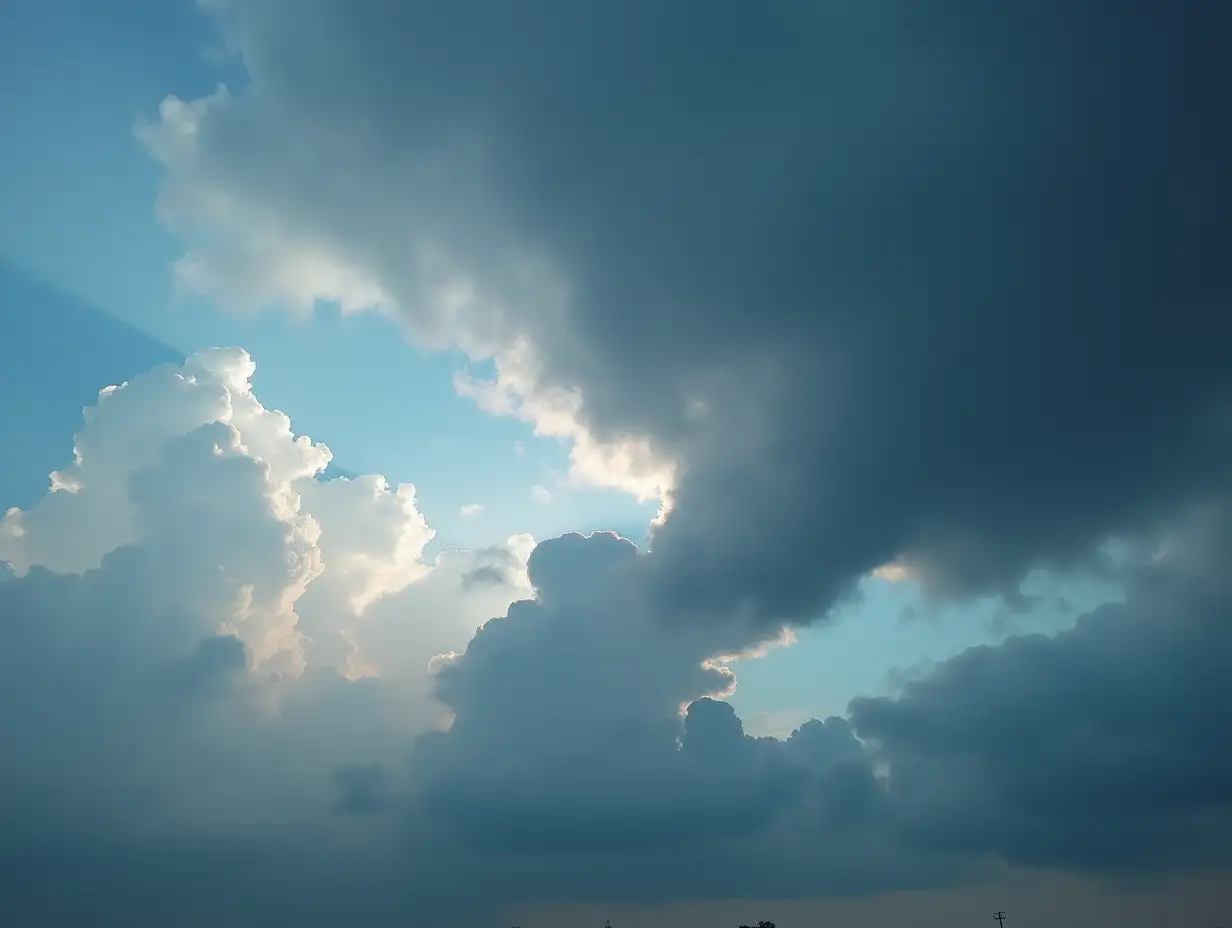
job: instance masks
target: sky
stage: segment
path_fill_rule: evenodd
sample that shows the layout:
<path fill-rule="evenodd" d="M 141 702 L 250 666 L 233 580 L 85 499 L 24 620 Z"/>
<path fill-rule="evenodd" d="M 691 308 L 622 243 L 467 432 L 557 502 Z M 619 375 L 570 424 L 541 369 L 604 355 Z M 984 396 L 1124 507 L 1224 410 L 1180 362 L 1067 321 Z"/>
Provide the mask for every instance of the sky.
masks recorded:
<path fill-rule="evenodd" d="M 24 924 L 545 925 L 952 924 L 1005 910 L 1012 924 L 1215 924 L 1232 898 L 1232 724 L 1221 709 L 1232 695 L 1232 365 L 1227 364 L 1232 151 L 1222 7 L 1097 0 L 1018 7 L 959 0 L 765 5 L 377 0 L 13 0 L 0 6 L 0 624 L 0 902 Z"/>

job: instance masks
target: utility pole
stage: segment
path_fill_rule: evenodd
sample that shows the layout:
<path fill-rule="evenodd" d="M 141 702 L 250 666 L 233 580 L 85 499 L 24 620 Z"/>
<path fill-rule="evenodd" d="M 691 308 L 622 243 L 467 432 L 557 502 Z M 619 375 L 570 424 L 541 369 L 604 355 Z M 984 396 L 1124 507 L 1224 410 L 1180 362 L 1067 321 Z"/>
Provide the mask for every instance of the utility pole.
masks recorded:
<path fill-rule="evenodd" d="M 1006 915 L 1005 911 L 999 911 L 994 914 L 994 919 L 998 921 L 999 925 L 999 928 L 1003 928 Z"/>

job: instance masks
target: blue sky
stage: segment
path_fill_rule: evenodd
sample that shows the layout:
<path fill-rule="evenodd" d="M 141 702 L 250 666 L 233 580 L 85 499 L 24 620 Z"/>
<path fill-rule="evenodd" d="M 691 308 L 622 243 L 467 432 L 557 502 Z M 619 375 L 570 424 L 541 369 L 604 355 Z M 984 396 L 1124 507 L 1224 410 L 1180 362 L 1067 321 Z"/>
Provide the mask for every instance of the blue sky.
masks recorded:
<path fill-rule="evenodd" d="M 0 252 L 11 264 L 183 353 L 211 345 L 241 345 L 258 361 L 255 387 L 265 404 L 290 412 L 296 429 L 330 445 L 341 468 L 416 484 L 424 513 L 438 534 L 434 545 L 481 546 L 522 530 L 544 539 L 565 531 L 616 530 L 640 543 L 655 509 L 618 492 L 568 487 L 567 449 L 557 440 L 536 438 L 525 422 L 488 415 L 453 390 L 452 377 L 465 364 L 461 356 L 419 351 L 389 321 L 370 315 L 345 316 L 323 303 L 310 323 L 279 313 L 245 314 L 219 311 L 203 298 L 173 294 L 171 264 L 182 252 L 180 242 L 160 228 L 153 213 L 161 172 L 134 138 L 136 122 L 155 118 L 158 104 L 169 92 L 186 99 L 209 93 L 220 83 L 242 84 L 245 76 L 219 48 L 211 23 L 190 4 L 131 1 L 102 5 L 75 0 L 12 5 L 0 41 L 0 79 L 24 91 L 3 96 L 3 122 L 12 128 L 0 149 L 0 200 L 10 205 L 0 216 Z M 993 599 L 963 606 L 925 605 L 912 591 L 870 579 L 858 604 L 843 607 L 834 625 L 801 631 L 796 645 L 738 667 L 741 686 L 733 700 L 752 729 L 782 731 L 786 719 L 842 712 L 850 696 L 893 688 L 893 670 L 941 660 L 972 644 L 1000 641 L 1011 630 L 1055 630 L 1116 592 L 1101 584 L 1074 583 L 1059 607 L 1050 604 L 1007 625 Z M 531 495 L 537 485 L 553 493 L 546 506 Z M 459 515 L 468 503 L 484 506 L 478 516 Z M 14 306 L 17 322 L 38 307 Z M 918 618 L 902 619 L 910 607 Z"/>

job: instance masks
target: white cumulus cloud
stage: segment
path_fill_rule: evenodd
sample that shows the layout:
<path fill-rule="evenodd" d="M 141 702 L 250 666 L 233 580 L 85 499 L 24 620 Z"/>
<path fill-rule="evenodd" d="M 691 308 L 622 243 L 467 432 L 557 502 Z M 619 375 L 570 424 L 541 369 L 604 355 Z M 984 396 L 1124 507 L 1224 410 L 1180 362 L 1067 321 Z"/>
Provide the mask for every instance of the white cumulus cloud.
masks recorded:
<path fill-rule="evenodd" d="M 97 406 L 87 408 L 75 444 L 74 463 L 52 474 L 49 493 L 31 508 L 10 510 L 0 521 L 0 558 L 20 577 L 37 565 L 55 572 L 80 574 L 99 567 L 107 554 L 127 545 L 157 546 L 178 586 L 161 584 L 183 603 L 197 608 L 206 600 L 218 602 L 211 615 L 216 630 L 239 632 L 261 660 L 282 652 L 296 665 L 311 650 L 330 667 L 347 668 L 358 659 L 349 641 L 353 625 L 373 603 L 426 579 L 434 569 L 421 556 L 433 532 L 418 509 L 412 484 L 390 487 L 381 475 L 318 480 L 333 456 L 326 446 L 293 433 L 288 415 L 264 407 L 250 388 L 255 362 L 241 349 L 214 349 L 195 353 L 182 365 L 163 365 L 127 383 L 102 389 Z"/>

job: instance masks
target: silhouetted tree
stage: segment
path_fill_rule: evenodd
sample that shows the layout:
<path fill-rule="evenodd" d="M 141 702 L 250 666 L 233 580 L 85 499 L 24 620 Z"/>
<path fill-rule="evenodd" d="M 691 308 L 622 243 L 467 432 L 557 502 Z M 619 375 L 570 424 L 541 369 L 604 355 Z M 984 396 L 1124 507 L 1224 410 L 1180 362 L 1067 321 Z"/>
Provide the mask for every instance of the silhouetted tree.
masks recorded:
<path fill-rule="evenodd" d="M 775 923 L 770 921 L 759 921 L 754 928 L 775 928 Z M 750 928 L 750 926 L 743 926 L 743 925 L 739 928 Z"/>

